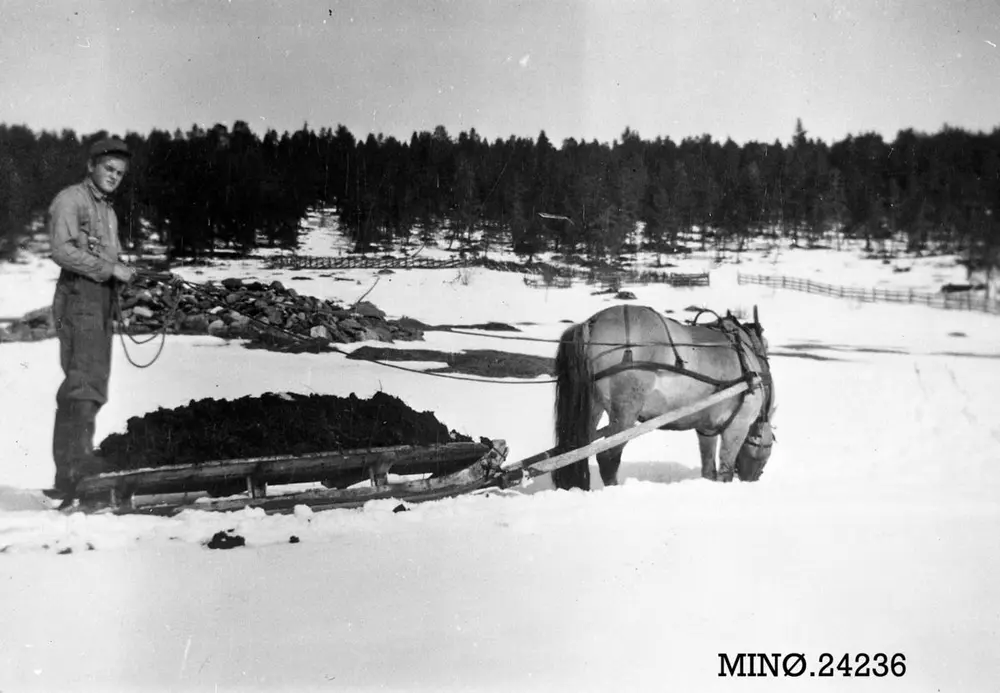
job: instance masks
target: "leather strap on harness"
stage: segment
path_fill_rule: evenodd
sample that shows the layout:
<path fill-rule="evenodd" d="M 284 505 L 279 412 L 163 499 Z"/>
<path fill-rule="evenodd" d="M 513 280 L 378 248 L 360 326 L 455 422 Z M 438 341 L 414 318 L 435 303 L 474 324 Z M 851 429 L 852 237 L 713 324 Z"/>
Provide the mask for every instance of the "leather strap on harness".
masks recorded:
<path fill-rule="evenodd" d="M 656 311 L 656 314 L 660 319 L 664 327 L 670 345 L 674 354 L 676 367 L 677 366 L 684 369 L 685 363 L 678 350 L 675 342 L 673 339 L 668 326 L 666 318 L 660 313 Z"/>
<path fill-rule="evenodd" d="M 629 305 L 624 303 L 623 308 L 623 318 L 625 333 L 625 347 L 622 358 L 621 364 L 632 364 L 633 360 L 633 356 L 631 347 L 630 334 Z"/>
<path fill-rule="evenodd" d="M 682 366 L 646 361 L 637 361 L 627 362 L 623 362 L 601 370 L 592 377 L 596 381 L 629 370 L 666 371 L 672 372 L 689 377 L 714 386 L 719 390 L 721 390 L 741 382 L 749 382 L 755 374 L 747 370 L 741 377 L 724 381 L 691 370 Z"/>

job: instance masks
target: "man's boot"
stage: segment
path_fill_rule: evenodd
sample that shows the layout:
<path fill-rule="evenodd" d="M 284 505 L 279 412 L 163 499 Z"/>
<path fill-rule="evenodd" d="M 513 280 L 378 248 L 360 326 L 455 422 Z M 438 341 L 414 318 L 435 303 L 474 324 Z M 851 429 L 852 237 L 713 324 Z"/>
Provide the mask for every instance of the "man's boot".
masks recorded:
<path fill-rule="evenodd" d="M 106 471 L 106 462 L 101 458 L 94 455 L 93 446 L 93 438 L 96 426 L 96 416 L 100 408 L 99 403 L 89 400 L 81 400 L 70 403 L 70 409 L 73 431 L 69 462 L 69 482 L 73 490 L 81 478 L 101 473 Z"/>
<path fill-rule="evenodd" d="M 55 474 L 53 489 L 60 494 L 64 494 L 70 491 L 72 486 L 70 479 L 70 451 L 73 445 L 74 433 L 74 422 L 70 410 L 69 403 L 57 408 L 54 427 L 52 452 L 55 465 Z"/>

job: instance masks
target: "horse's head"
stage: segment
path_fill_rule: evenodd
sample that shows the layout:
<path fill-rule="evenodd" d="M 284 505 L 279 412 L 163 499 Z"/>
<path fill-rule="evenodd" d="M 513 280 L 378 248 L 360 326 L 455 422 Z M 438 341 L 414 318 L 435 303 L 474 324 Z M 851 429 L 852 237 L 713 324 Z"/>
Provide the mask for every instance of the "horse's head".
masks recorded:
<path fill-rule="evenodd" d="M 753 322 L 744 324 L 745 332 L 751 343 L 754 352 L 766 362 L 762 364 L 767 397 L 768 412 L 761 412 L 761 416 L 751 427 L 747 437 L 737 456 L 736 467 L 738 477 L 743 481 L 756 481 L 761 475 L 769 459 L 774 439 L 772 424 L 773 417 L 776 410 L 776 401 L 774 393 L 774 386 L 766 360 L 769 345 L 763 334 L 764 329 L 760 322 L 756 304 L 753 310 Z"/>
<path fill-rule="evenodd" d="M 755 481 L 759 479 L 769 459 L 774 439 L 773 430 L 769 421 L 757 421 L 751 427 L 747 437 L 736 458 L 736 470 L 738 478 L 742 481 Z"/>

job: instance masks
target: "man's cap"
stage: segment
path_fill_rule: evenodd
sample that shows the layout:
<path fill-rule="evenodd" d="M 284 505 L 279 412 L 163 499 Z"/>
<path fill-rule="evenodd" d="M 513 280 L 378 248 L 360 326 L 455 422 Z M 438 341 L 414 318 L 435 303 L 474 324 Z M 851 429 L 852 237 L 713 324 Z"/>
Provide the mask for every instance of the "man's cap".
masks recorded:
<path fill-rule="evenodd" d="M 131 154 L 125 142 L 120 139 L 111 137 L 100 140 L 91 145 L 89 155 L 91 159 L 106 155 L 112 155 L 130 158 Z"/>

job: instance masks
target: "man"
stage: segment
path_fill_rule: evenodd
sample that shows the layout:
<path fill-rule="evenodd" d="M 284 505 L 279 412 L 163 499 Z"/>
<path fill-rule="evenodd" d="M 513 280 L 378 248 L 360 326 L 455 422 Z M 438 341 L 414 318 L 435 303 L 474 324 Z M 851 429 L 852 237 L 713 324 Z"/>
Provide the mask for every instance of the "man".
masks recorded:
<path fill-rule="evenodd" d="M 86 179 L 65 189 L 56 196 L 49 209 L 49 229 L 53 259 L 62 269 L 57 283 L 53 305 L 53 315 L 60 344 L 60 356 L 65 378 L 57 393 L 57 407 L 53 438 L 53 455 L 56 468 L 54 488 L 58 494 L 72 496 L 77 482 L 82 477 L 102 471 L 101 461 L 92 454 L 96 414 L 107 401 L 113 331 L 112 312 L 118 282 L 131 283 L 135 272 L 119 260 L 120 246 L 116 216 L 109 197 L 119 186 L 128 168 L 131 155 L 125 143 L 115 137 L 98 141 L 90 147 Z"/>

